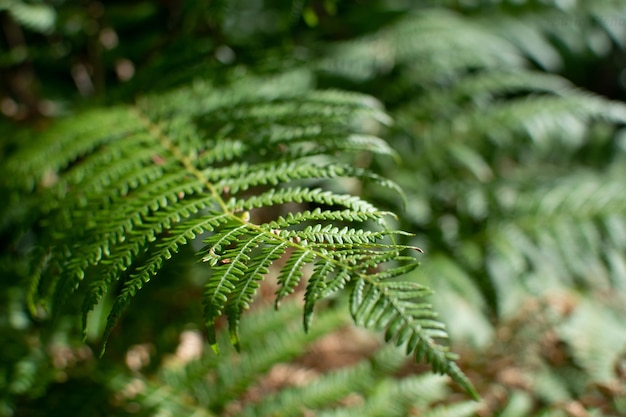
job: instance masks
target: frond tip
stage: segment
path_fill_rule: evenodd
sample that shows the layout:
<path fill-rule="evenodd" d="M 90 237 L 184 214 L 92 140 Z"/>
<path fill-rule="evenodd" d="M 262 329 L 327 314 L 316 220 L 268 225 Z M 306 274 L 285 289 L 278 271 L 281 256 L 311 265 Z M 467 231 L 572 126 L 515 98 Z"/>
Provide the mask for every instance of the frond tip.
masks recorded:
<path fill-rule="evenodd" d="M 437 320 L 431 306 L 419 300 L 430 294 L 430 290 L 418 284 L 410 282 L 386 281 L 389 276 L 396 276 L 402 274 L 407 267 L 397 269 L 397 273 L 389 273 L 379 276 L 375 275 L 357 279 L 354 284 L 350 297 L 350 308 L 352 316 L 356 323 L 371 328 L 385 330 L 385 338 L 387 342 L 393 341 L 398 346 L 405 345 L 408 354 L 415 354 L 416 360 L 420 361 L 424 360 L 432 366 L 434 372 L 448 375 L 471 395 L 474 399 L 478 399 L 478 394 L 467 377 L 463 373 L 455 362 L 458 356 L 449 351 L 447 347 L 437 343 L 437 339 L 447 339 L 447 333 L 443 324 Z M 416 266 L 409 264 L 408 268 Z"/>

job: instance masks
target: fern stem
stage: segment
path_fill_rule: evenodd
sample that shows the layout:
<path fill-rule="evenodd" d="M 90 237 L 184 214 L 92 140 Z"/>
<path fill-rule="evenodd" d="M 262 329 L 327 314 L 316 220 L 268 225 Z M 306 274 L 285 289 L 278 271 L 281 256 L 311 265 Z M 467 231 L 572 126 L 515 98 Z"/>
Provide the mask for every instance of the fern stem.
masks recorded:
<path fill-rule="evenodd" d="M 185 154 L 163 131 L 159 125 L 151 120 L 148 115 L 143 112 L 135 105 L 133 109 L 138 117 L 144 124 L 149 132 L 158 139 L 162 146 L 169 151 L 184 168 L 188 172 L 195 176 L 209 191 L 224 213 L 230 214 L 233 219 L 239 219 L 234 213 L 229 210 L 225 201 L 221 198 L 220 194 L 215 187 L 204 175 L 201 170 L 197 169 L 194 165 L 192 159 Z"/>

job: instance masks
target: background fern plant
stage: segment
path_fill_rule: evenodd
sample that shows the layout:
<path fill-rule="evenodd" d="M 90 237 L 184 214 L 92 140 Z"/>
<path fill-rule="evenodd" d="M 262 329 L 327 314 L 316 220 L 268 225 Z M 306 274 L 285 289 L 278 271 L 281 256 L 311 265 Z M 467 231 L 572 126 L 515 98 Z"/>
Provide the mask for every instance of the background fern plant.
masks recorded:
<path fill-rule="evenodd" d="M 4 13 L 14 36 L 4 39 L 3 68 L 18 77 L 3 81 L 3 113 L 15 120 L 36 121 L 31 129 L 3 123 L 2 205 L 2 336 L 2 413 L 9 415 L 67 414 L 104 415 L 493 415 L 616 416 L 624 413 L 624 215 L 623 89 L 619 83 L 624 32 L 617 23 L 624 6 L 610 2 L 369 2 L 367 9 L 344 2 L 285 2 L 272 7 L 261 2 L 182 2 L 163 9 L 151 2 L 83 6 L 70 1 L 57 8 L 55 26 L 34 25 L 37 15 Z M 429 304 L 433 303 L 449 330 L 463 367 L 483 399 L 469 402 L 448 379 L 423 373 L 399 351 L 382 347 L 382 341 L 355 331 L 341 311 L 350 312 L 357 324 L 386 330 L 386 338 L 423 358 L 473 392 L 447 347 L 434 343 L 448 336 Z M 224 348 L 218 357 L 204 347 L 198 311 L 202 304 L 210 345 L 236 344 L 241 355 Z M 65 112 L 73 115 L 54 124 L 35 117 Z M 35 73 L 40 85 L 10 82 Z M 415 270 L 417 247 L 425 248 L 424 266 Z M 108 340 L 107 354 L 97 361 L 91 354 Z M 331 346 L 357 340 L 350 354 Z M 82 315 L 85 345 L 75 331 Z M 283 302 L 280 312 L 266 311 L 267 305 Z M 303 310 L 306 333 L 297 331 Z M 144 26 L 144 36 L 127 35 Z M 296 307 L 290 293 L 305 301 Z"/>
<path fill-rule="evenodd" d="M 611 341 L 613 349 L 582 347 L 580 340 L 590 340 L 579 319 L 590 312 L 587 300 L 603 300 L 598 322 L 613 322 L 612 315 L 623 316 L 624 250 L 619 230 L 624 230 L 622 129 L 625 116 L 623 104 L 581 90 L 564 78 L 537 71 L 536 62 L 529 61 L 516 31 L 522 24 L 563 61 L 584 61 L 586 51 L 563 48 L 560 37 L 543 38 L 546 22 L 557 16 L 580 31 L 583 24 L 604 37 L 616 35 L 601 29 L 584 7 L 574 9 L 577 13 L 541 6 L 539 10 L 514 6 L 515 26 L 483 25 L 484 14 L 470 12 L 469 16 L 439 9 L 419 9 L 381 31 L 337 46 L 335 53 L 320 65 L 326 76 L 363 80 L 377 90 L 398 121 L 393 144 L 410 162 L 408 168 L 384 166 L 407 192 L 409 229 L 422 231 L 412 243 L 427 248 L 429 259 L 424 267 L 413 273 L 417 282 L 428 283 L 440 294 L 435 300 L 454 337 L 481 349 L 502 352 L 505 363 L 511 364 L 509 355 L 521 354 L 508 374 L 496 370 L 486 379 L 509 386 L 509 393 L 502 398 L 498 386 L 478 390 L 487 393 L 490 414 L 523 415 L 534 412 L 576 415 L 575 408 L 600 415 L 618 415 L 623 412 L 621 399 L 610 405 L 599 405 L 597 387 L 608 387 L 611 398 L 623 398 L 621 364 L 624 339 Z M 494 7 L 476 8 L 498 16 L 512 12 Z M 541 324 L 524 323 L 524 317 L 536 316 Z M 522 354 L 532 339 L 534 347 L 529 355 Z M 477 356 L 481 374 L 488 365 Z M 401 88 L 388 90 L 382 79 Z M 604 369 L 602 377 L 591 369 Z"/>

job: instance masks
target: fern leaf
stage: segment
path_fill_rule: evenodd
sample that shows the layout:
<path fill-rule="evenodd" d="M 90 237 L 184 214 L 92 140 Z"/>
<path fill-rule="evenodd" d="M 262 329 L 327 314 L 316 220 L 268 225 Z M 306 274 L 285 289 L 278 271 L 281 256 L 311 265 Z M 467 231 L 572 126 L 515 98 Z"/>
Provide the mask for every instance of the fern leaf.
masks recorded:
<path fill-rule="evenodd" d="M 199 199 L 188 199 L 174 208 L 169 207 L 159 212 L 154 216 L 145 219 L 150 222 L 145 222 L 134 228 L 129 227 L 129 233 L 125 234 L 121 231 L 107 231 L 100 236 L 96 231 L 95 236 L 98 240 L 91 244 L 76 248 L 72 251 L 77 255 L 68 262 L 68 276 L 79 277 L 79 273 L 89 267 L 90 264 L 96 265 L 100 263 L 100 274 L 102 280 L 92 288 L 107 289 L 117 274 L 124 271 L 131 266 L 133 258 L 143 251 L 140 248 L 157 239 L 158 235 L 200 211 L 206 209 L 208 205 L 213 203 L 211 198 L 204 197 Z M 185 233 L 195 232 L 199 234 L 200 230 L 211 229 L 220 222 L 221 217 L 217 216 L 208 220 L 202 219 L 190 224 L 186 224 L 190 229 L 178 229 Z M 100 297 L 93 298 L 88 294 L 84 306 L 90 309 L 99 301 Z M 56 303 L 60 303 L 64 294 L 68 293 L 67 288 L 60 290 Z M 65 286 L 78 285 L 76 280 L 68 279 Z M 112 252 L 109 248 L 115 248 Z"/>
<path fill-rule="evenodd" d="M 237 287 L 237 283 L 247 275 L 247 264 L 250 259 L 248 254 L 267 239 L 266 235 L 260 234 L 248 238 L 245 234 L 247 225 L 239 225 L 220 237 L 210 246 L 211 261 L 214 265 L 214 272 L 205 286 L 204 313 L 209 330 L 209 341 L 214 349 L 217 349 L 214 323 L 217 318 L 221 316 L 229 300 L 229 296 Z M 236 238 L 240 239 L 242 235 L 246 237 L 242 246 L 236 245 L 235 249 L 222 250 L 222 245 L 234 243 Z M 235 311 L 241 311 L 246 304 L 239 302 Z M 239 286 L 238 291 L 244 291 L 248 288 Z M 234 338 L 235 346 L 239 346 L 238 338 Z M 243 297 L 250 298 L 250 293 L 246 292 Z M 232 323 L 236 325 L 239 319 L 233 319 Z M 236 328 L 233 328 L 231 334 L 236 334 Z M 256 274 L 252 279 L 259 279 Z M 204 243 L 212 242 L 211 238 Z"/>
<path fill-rule="evenodd" d="M 284 241 L 278 244 L 270 246 L 266 246 L 258 257 L 250 261 L 248 268 L 248 273 L 238 281 L 234 289 L 235 296 L 228 299 L 225 308 L 226 313 L 228 317 L 231 343 L 240 351 L 240 345 L 238 332 L 241 315 L 244 310 L 248 309 L 254 298 L 260 282 L 269 271 L 269 266 L 283 255 L 287 249 L 288 242 Z"/>
<path fill-rule="evenodd" d="M 318 220 L 344 220 L 349 222 L 352 217 L 356 222 L 366 218 L 381 218 L 388 213 L 380 211 L 370 203 L 353 196 L 337 194 L 317 188 L 309 189 L 297 187 L 293 188 L 282 188 L 278 190 L 273 189 L 257 196 L 252 196 L 244 200 L 232 199 L 228 202 L 229 206 L 236 211 L 250 210 L 254 208 L 279 204 L 283 204 L 289 201 L 300 203 L 307 202 L 330 206 L 339 205 L 349 209 L 342 212 L 334 212 L 326 211 L 322 214 L 321 209 L 308 212 L 289 213 L 286 218 L 279 218 L 274 223 L 270 223 L 270 227 L 280 227 L 302 223 L 307 219 Z"/>
<path fill-rule="evenodd" d="M 434 372 L 447 374 L 476 399 L 478 396 L 471 383 L 454 362 L 456 356 L 445 347 L 437 343 L 437 339 L 446 338 L 447 334 L 441 324 L 435 320 L 430 307 L 421 303 L 412 301 L 416 298 L 422 298 L 430 292 L 417 284 L 388 282 L 382 281 L 361 279 L 356 282 L 351 294 L 350 305 L 352 316 L 358 324 L 387 330 L 386 340 L 394 340 L 397 345 L 405 345 L 408 353 L 414 353 L 417 360 L 425 360 L 432 365 Z"/>
<path fill-rule="evenodd" d="M 278 279 L 278 283 L 280 286 L 276 293 L 275 307 L 278 308 L 282 299 L 287 295 L 293 293 L 303 274 L 302 270 L 303 266 L 311 262 L 315 259 L 315 255 L 310 251 L 305 249 L 303 250 L 294 250 L 285 264 L 280 273 Z"/>
<path fill-rule="evenodd" d="M 310 277 L 309 277 L 304 297 L 305 301 L 303 319 L 303 323 L 305 331 L 308 331 L 311 325 L 313 317 L 313 311 L 315 304 L 322 296 L 325 292 L 326 288 L 326 283 L 327 277 L 334 271 L 334 266 L 331 262 L 317 261 L 314 267 L 314 270 Z"/>
<path fill-rule="evenodd" d="M 121 294 L 116 298 L 109 314 L 103 336 L 105 342 L 102 347 L 101 356 L 106 348 L 106 341 L 119 317 L 129 304 L 131 300 L 151 278 L 155 275 L 162 266 L 163 262 L 171 258 L 173 254 L 178 251 L 179 247 L 194 239 L 198 235 L 207 231 L 211 231 L 214 227 L 219 226 L 225 216 L 217 216 L 179 224 L 168 230 L 168 236 L 157 243 L 145 262 L 136 268 L 134 272 L 124 284 Z M 86 297 L 83 306 L 92 309 L 101 297 L 102 284 L 97 287 L 91 287 L 97 290 Z M 86 310 L 83 310 L 84 317 L 83 322 L 85 326 Z"/>
<path fill-rule="evenodd" d="M 338 151 L 370 152 L 392 157 L 394 153 L 382 140 L 358 127 L 390 122 L 377 101 L 359 94 L 329 91 L 292 90 L 280 86 L 279 93 L 264 89 L 250 89 L 249 79 L 218 89 L 203 83 L 158 96 L 146 97 L 133 105 L 77 115 L 73 122 L 62 122 L 43 136 L 39 148 L 19 154 L 2 171 L 23 178 L 16 186 L 33 193 L 43 202 L 33 213 L 45 226 L 41 241 L 41 274 L 34 274 L 29 299 L 52 305 L 54 311 L 81 286 L 88 287 L 82 305 L 84 329 L 90 311 L 108 294 L 116 291 L 103 334 L 102 354 L 109 335 L 135 296 L 182 247 L 203 238 L 205 246 L 197 255 L 209 270 L 204 286 L 203 307 L 210 345 L 217 351 L 216 323 L 223 314 L 228 318 L 231 343 L 240 348 L 238 332 L 242 314 L 253 301 L 259 284 L 272 265 L 284 261 L 279 273 L 276 306 L 306 278 L 308 282 L 304 297 L 304 327 L 309 331 L 316 302 L 357 281 L 368 283 L 367 297 L 374 301 L 370 317 L 354 316 L 361 324 L 382 328 L 395 316 L 416 314 L 407 326 L 423 337 L 421 327 L 431 339 L 440 336 L 433 321 L 409 306 L 420 293 L 390 282 L 418 265 L 411 257 L 400 255 L 407 247 L 395 244 L 393 237 L 407 233 L 389 230 L 383 219 L 391 214 L 358 197 L 321 189 L 318 185 L 343 176 L 369 181 L 401 193 L 397 184 L 334 155 Z M 426 349 L 422 356 L 436 365 L 437 370 L 455 370 Z M 255 213 L 276 208 L 272 220 L 260 221 Z M 279 78 L 297 83 L 305 82 L 299 76 Z"/>

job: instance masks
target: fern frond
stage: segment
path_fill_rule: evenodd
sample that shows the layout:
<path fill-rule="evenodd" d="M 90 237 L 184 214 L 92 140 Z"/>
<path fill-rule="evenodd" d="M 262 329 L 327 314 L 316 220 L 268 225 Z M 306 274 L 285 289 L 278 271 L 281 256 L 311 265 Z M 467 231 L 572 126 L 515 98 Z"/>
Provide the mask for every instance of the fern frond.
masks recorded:
<path fill-rule="evenodd" d="M 440 416 L 448 416 L 469 417 L 478 407 L 477 402 L 460 402 L 450 407 L 451 414 L 445 414 L 447 408 L 443 406 L 436 406 L 435 403 L 446 395 L 445 384 L 445 379 L 434 375 L 424 375 L 396 380 L 389 378 L 378 378 L 378 383 L 366 391 L 363 402 L 351 407 L 338 407 L 333 410 L 324 411 L 318 414 L 327 417 L 348 417 L 385 415 L 386 416 L 406 416 L 407 412 L 427 415 Z M 452 413 L 453 409 L 457 413 Z"/>
<path fill-rule="evenodd" d="M 346 315 L 335 309 L 321 309 L 314 329 L 309 333 L 292 333 L 299 316 L 297 301 L 289 300 L 279 312 L 271 312 L 269 306 L 257 309 L 252 317 L 242 323 L 242 340 L 246 347 L 240 355 L 227 354 L 221 357 L 205 353 L 199 358 L 183 364 L 164 363 L 155 378 L 143 378 L 149 393 L 158 387 L 179 395 L 158 399 L 157 408 L 167 408 L 177 398 L 184 398 L 188 408 L 202 407 L 209 412 L 242 416 L 272 415 L 298 416 L 307 411 L 326 416 L 349 416 L 406 415 L 408 409 L 426 412 L 437 404 L 449 395 L 449 378 L 429 374 L 401 377 L 397 375 L 406 363 L 406 358 L 400 350 L 392 346 L 383 347 L 370 358 L 358 361 L 354 364 L 320 373 L 299 363 L 297 359 L 309 349 L 312 342 L 322 337 L 341 338 L 345 333 Z M 276 390 L 264 388 L 273 371 L 286 364 L 309 372 L 311 376 L 302 385 L 296 383 Z M 264 389 L 262 398 L 257 398 L 254 394 L 259 388 Z M 462 402 L 465 410 L 469 409 L 470 403 Z M 135 399 L 145 405 L 144 397 Z M 451 405 L 450 411 L 457 409 L 456 405 Z M 457 411 L 461 417 L 461 405 Z M 474 408 L 479 404 L 472 402 Z"/>
<path fill-rule="evenodd" d="M 592 288 L 624 287 L 624 272 L 609 254 L 626 249 L 626 241 L 623 236 L 626 225 L 618 213 L 623 213 L 626 208 L 626 203 L 620 191 L 623 173 L 620 168 L 607 175 L 600 176 L 582 171 L 546 184 L 542 187 L 517 185 L 518 193 L 515 205 L 505 211 L 511 215 L 510 220 L 498 222 L 486 230 L 493 245 L 487 260 L 492 277 L 504 301 L 508 290 L 504 277 L 530 273 L 529 283 L 539 278 L 558 286 L 560 282 Z"/>
<path fill-rule="evenodd" d="M 242 322 L 242 344 L 245 344 L 241 354 L 235 357 L 231 356 L 228 361 L 216 361 L 214 374 L 220 384 L 206 386 L 206 374 L 198 376 L 198 380 L 194 381 L 196 385 L 205 387 L 207 391 L 207 397 L 211 402 L 212 408 L 219 409 L 242 394 L 257 381 L 260 376 L 279 363 L 289 361 L 305 353 L 310 344 L 322 336 L 332 331 L 336 331 L 347 324 L 347 316 L 340 311 L 320 313 L 319 320 L 309 333 L 300 332 L 294 335 L 300 313 L 299 308 L 291 302 L 285 302 L 286 311 L 275 312 L 269 311 L 258 311 L 259 316 Z M 267 316 L 272 313 L 279 314 L 282 320 L 275 321 L 273 328 L 267 322 Z M 256 323 L 257 328 L 253 327 Z"/>
<path fill-rule="evenodd" d="M 464 19 L 452 12 L 432 9 L 420 11 L 372 35 L 338 45 L 330 53 L 320 64 L 320 70 L 360 81 L 391 72 L 395 67 L 412 63 L 416 64 L 410 73 L 412 80 L 429 83 L 446 78 L 467 68 L 501 67 L 505 68 L 518 67 L 524 62 L 521 55 L 504 40 L 475 25 L 468 19 Z M 454 56 L 447 54 L 451 49 L 456 51 Z M 450 31 L 449 27 L 456 27 L 456 31 Z M 480 49 L 474 46 L 481 45 Z"/>
<path fill-rule="evenodd" d="M 477 16 L 477 21 L 487 23 L 492 30 L 515 45 L 543 68 L 549 71 L 556 71 L 562 68 L 566 56 L 581 56 L 585 54 L 592 54 L 596 56 L 604 56 L 610 52 L 612 42 L 623 47 L 626 41 L 626 33 L 619 29 L 619 16 L 623 16 L 626 10 L 622 3 L 609 0 L 601 0 L 596 2 L 576 2 L 568 5 L 544 3 L 539 7 L 533 2 L 528 1 L 520 2 L 514 9 L 494 8 L 489 12 Z M 580 42 L 581 37 L 585 37 L 586 42 Z"/>
<path fill-rule="evenodd" d="M 304 280 L 308 279 L 303 320 L 308 331 L 317 301 L 355 283 L 364 283 L 376 290 L 368 294 L 386 314 L 382 317 L 364 319 L 361 313 L 354 315 L 359 323 L 383 328 L 399 316 L 413 336 L 407 350 L 432 363 L 438 372 L 447 371 L 468 390 L 472 388 L 456 374 L 452 355 L 439 354 L 446 349 L 434 343 L 446 334 L 424 310 L 420 291 L 390 281 L 418 266 L 414 259 L 401 254 L 407 247 L 394 243 L 394 236 L 406 233 L 389 229 L 383 220 L 390 214 L 357 197 L 317 188 L 325 182 L 341 177 L 364 179 L 399 192 L 395 183 L 338 158 L 335 151 L 375 152 L 387 157 L 395 154 L 375 136 L 376 124 L 390 122 L 377 101 L 359 94 L 334 91 L 308 91 L 306 76 L 290 74 L 276 79 L 295 83 L 293 91 L 281 86 L 278 92 L 263 88 L 250 90 L 249 79 L 218 90 L 202 83 L 165 94 L 141 99 L 137 104 L 79 115 L 52 128 L 34 150 L 26 150 L 3 168 L 3 174 L 25 178 L 18 186 L 40 198 L 42 205 L 33 213 L 45 227 L 41 238 L 42 270 L 33 275 L 30 298 L 59 311 L 59 306 L 79 287 L 88 286 L 82 307 L 84 329 L 89 313 L 108 294 L 115 293 L 103 333 L 102 354 L 109 335 L 134 297 L 182 247 L 202 239 L 206 246 L 197 253 L 209 271 L 204 288 L 204 317 L 211 346 L 217 350 L 216 322 L 223 314 L 228 317 L 231 343 L 238 349 L 240 317 L 253 301 L 259 284 L 272 266 L 282 259 L 276 294 L 276 306 Z M 278 213 L 268 220 L 260 220 L 270 207 Z"/>
<path fill-rule="evenodd" d="M 364 390 L 375 383 L 373 376 L 367 364 L 363 363 L 356 366 L 328 373 L 318 380 L 313 381 L 305 386 L 286 389 L 277 394 L 262 400 L 259 404 L 255 404 L 245 409 L 241 416 L 273 415 L 296 416 L 302 415 L 303 410 L 322 410 L 355 392 Z M 315 414 L 322 415 L 328 414 L 322 411 Z"/>
<path fill-rule="evenodd" d="M 436 2 L 426 2 L 426 6 L 441 7 L 443 2 L 445 9 L 452 9 L 464 15 L 466 19 L 490 33 L 507 41 L 545 71 L 554 72 L 560 70 L 568 58 L 586 56 L 603 57 L 611 52 L 611 42 L 622 48 L 626 45 L 626 32 L 620 29 L 622 23 L 620 19 L 626 12 L 626 7 L 621 2 L 612 0 L 599 0 L 594 2 L 580 1 L 566 3 L 552 2 L 538 2 L 531 0 L 522 0 L 514 2 L 494 2 L 478 0 L 460 3 L 456 1 Z M 423 10 L 425 5 L 421 2 L 414 5 L 407 5 L 407 9 Z"/>
<path fill-rule="evenodd" d="M 581 301 L 575 312 L 558 330 L 560 335 L 571 347 L 571 351 L 577 365 L 583 368 L 588 374 L 591 381 L 614 381 L 618 379 L 617 364 L 624 352 L 615 349 L 615 347 L 626 345 L 626 338 L 623 331 L 613 331 L 617 329 L 625 329 L 620 314 L 624 312 L 623 305 L 614 310 L 609 306 L 593 304 L 591 299 Z M 588 335 L 581 338 L 582 334 Z"/>

